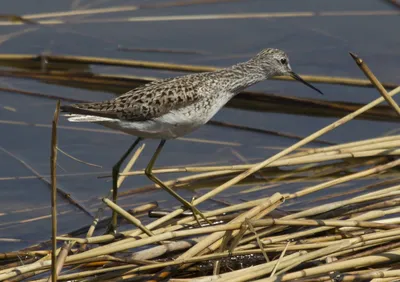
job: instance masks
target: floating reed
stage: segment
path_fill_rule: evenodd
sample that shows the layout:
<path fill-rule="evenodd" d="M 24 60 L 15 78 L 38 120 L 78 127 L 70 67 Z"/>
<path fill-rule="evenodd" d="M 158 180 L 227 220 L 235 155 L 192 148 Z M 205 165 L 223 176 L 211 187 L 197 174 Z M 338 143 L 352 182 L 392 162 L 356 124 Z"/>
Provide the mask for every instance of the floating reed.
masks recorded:
<path fill-rule="evenodd" d="M 255 13 L 214 14 L 158 16 L 128 17 L 119 18 L 115 17 L 110 18 L 108 17 L 97 19 L 81 19 L 65 21 L 61 19 L 50 19 L 33 21 L 29 19 L 35 18 L 64 17 L 79 15 L 83 15 L 100 14 L 116 12 L 133 11 L 138 10 L 140 6 L 127 6 L 125 7 L 116 7 L 101 9 L 83 10 L 79 10 L 45 14 L 19 16 L 17 15 L 5 15 L 5 22 L 0 22 L 0 26 L 6 26 L 28 24 L 35 23 L 33 24 L 48 25 L 78 24 L 93 23 L 132 22 L 154 22 L 173 21 L 226 20 L 261 19 L 292 18 L 307 17 L 305 18 L 316 17 L 345 17 L 386 16 L 398 16 L 400 12 L 392 10 L 382 10 L 374 11 L 366 10 L 344 11 L 322 11 L 316 12 L 312 11 L 296 12 Z M 160 4 L 159 8 L 163 6 L 168 7 L 168 4 Z"/>

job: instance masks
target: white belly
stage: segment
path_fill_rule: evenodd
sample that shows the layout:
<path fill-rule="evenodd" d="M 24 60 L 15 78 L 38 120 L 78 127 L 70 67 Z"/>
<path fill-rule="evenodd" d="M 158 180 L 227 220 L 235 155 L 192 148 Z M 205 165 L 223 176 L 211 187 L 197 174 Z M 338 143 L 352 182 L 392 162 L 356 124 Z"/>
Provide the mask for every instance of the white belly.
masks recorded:
<path fill-rule="evenodd" d="M 204 107 L 200 102 L 181 109 L 172 111 L 160 117 L 145 121 L 133 122 L 107 118 L 91 116 L 73 115 L 69 118 L 69 121 L 82 122 L 91 122 L 100 124 L 106 127 L 122 131 L 135 136 L 144 138 L 163 139 L 172 139 L 183 136 L 195 130 L 202 125 L 208 122 L 229 100 L 231 96 L 225 94 L 223 99 L 219 98 L 208 104 Z"/>
<path fill-rule="evenodd" d="M 95 122 L 97 123 L 110 128 L 122 131 L 124 132 L 138 137 L 156 139 L 173 139 L 187 134 L 193 131 L 198 128 L 201 124 L 199 125 L 187 123 L 168 123 L 159 119 L 154 120 L 139 122 L 133 122 L 114 120 Z"/>

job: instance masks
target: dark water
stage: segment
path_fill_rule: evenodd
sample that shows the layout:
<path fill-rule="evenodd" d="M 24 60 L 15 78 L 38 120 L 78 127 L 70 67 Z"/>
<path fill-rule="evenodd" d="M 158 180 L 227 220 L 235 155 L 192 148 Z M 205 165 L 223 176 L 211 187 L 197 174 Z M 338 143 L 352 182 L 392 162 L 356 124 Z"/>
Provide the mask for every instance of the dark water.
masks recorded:
<path fill-rule="evenodd" d="M 331 75 L 364 78 L 348 54 L 349 50 L 359 54 L 382 81 L 400 83 L 399 14 L 339 16 L 328 12 L 354 11 L 396 11 L 394 7 L 382 1 L 371 0 L 301 1 L 292 0 L 282 1 L 253 0 L 228 3 L 139 10 L 130 12 L 68 17 L 69 24 L 36 27 L 0 25 L 0 53 L 16 53 L 37 54 L 42 53 L 80 55 L 205 65 L 226 66 L 245 60 L 265 47 L 277 47 L 289 52 L 292 67 L 300 74 Z M 49 175 L 50 125 L 56 101 L 0 92 L 0 232 L 0 237 L 21 240 L 14 242 L 0 241 L 0 252 L 16 249 L 50 238 L 50 189 L 44 181 L 31 177 L 35 174 L 21 163 L 23 162 L 42 175 Z M 59 129 L 59 147 L 77 158 L 100 165 L 104 168 L 88 167 L 59 154 L 59 174 L 93 173 L 92 175 L 72 176 L 59 176 L 58 185 L 94 214 L 99 204 L 99 198 L 105 196 L 111 185 L 108 180 L 96 177 L 109 173 L 111 167 L 134 139 L 126 135 Z M 260 147 L 287 147 L 296 141 L 288 139 L 210 126 L 205 126 L 183 139 L 169 142 L 159 159 L 157 166 L 173 166 L 197 163 L 240 164 L 244 162 L 237 154 L 247 159 L 256 158 L 264 159 L 279 151 Z M 214 119 L 217 120 L 271 130 L 307 135 L 330 123 L 336 119 L 282 114 L 253 112 L 224 108 Z M 42 0 L 34 1 L 0 1 L 0 9 L 3 14 L 16 14 L 20 15 L 70 10 L 74 8 L 99 8 L 154 3 L 156 1 L 60 1 Z M 395 123 L 364 121 L 353 121 L 324 136 L 325 141 L 342 142 L 379 136 L 398 128 Z M 112 97 L 109 93 L 95 92 L 51 85 L 28 80 L 0 78 L 1 86 L 88 100 L 100 100 Z M 238 14 L 247 13 L 283 13 L 314 12 L 311 16 L 278 18 L 118 22 L 120 18 L 180 15 Z M 377 90 L 325 85 L 319 85 L 327 100 L 365 103 L 379 97 Z M 59 235 L 91 222 L 90 218 L 59 196 Z M 251 89 L 295 96 L 316 98 L 316 93 L 300 84 L 270 81 L 259 84 Z M 127 196 L 118 203 L 127 208 L 157 200 L 163 208 L 177 206 L 177 202 L 161 191 Z M 114 67 L 94 67 L 95 72 L 144 75 L 159 77 L 176 76 L 176 73 Z M 242 194 L 237 192 L 252 186 L 239 187 L 228 190 L 218 197 L 234 203 L 263 196 L 276 190 L 272 189 Z M 117 51 L 118 44 L 127 47 L 197 50 L 206 53 L 202 55 L 134 52 Z M 127 178 L 121 191 L 150 184 L 143 176 Z M 156 145 L 156 141 L 150 141 L 135 166 L 140 169 L 145 166 Z M 302 187 L 296 184 L 280 186 L 289 192 Z M 194 195 L 192 190 L 179 190 L 180 194 L 188 198 Z M 108 23 L 88 22 L 88 20 L 113 19 Z M 83 124 L 77 127 L 100 129 L 97 125 Z M 194 137 L 199 140 L 213 140 L 217 143 L 193 141 Z M 71 126 L 62 117 L 59 125 Z M 352 188 L 351 184 L 337 190 Z M 4 41 L 5 36 L 11 34 L 11 38 Z M 78 20 L 87 20 L 82 23 L 73 23 Z M 167 179 L 178 175 L 162 176 Z M 204 189 L 195 192 L 202 194 Z"/>

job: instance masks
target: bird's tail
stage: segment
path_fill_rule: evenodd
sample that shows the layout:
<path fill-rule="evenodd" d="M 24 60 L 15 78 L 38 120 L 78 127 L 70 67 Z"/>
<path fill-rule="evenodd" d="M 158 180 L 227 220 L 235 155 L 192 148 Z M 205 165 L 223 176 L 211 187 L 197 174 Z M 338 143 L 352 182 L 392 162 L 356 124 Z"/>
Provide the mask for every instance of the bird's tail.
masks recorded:
<path fill-rule="evenodd" d="M 109 121 L 118 118 L 115 113 L 93 109 L 89 108 L 88 106 L 95 105 L 99 103 L 81 103 L 83 104 L 64 105 L 60 107 L 61 112 L 67 112 L 66 116 L 70 122 L 92 122 Z"/>
<path fill-rule="evenodd" d="M 109 118 L 96 116 L 89 115 L 71 114 L 66 114 L 63 116 L 67 117 L 69 122 L 93 122 L 91 123 L 98 122 L 111 121 L 114 120 Z"/>

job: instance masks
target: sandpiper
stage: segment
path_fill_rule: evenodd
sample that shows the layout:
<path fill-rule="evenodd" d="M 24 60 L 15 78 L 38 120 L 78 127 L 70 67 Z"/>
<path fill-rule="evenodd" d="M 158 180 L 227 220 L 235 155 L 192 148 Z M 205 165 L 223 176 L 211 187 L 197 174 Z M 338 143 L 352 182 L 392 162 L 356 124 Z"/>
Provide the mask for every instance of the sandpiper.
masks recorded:
<path fill-rule="evenodd" d="M 179 201 L 187 208 L 193 211 L 194 216 L 198 215 L 207 221 L 206 217 L 194 206 L 165 184 L 152 173 L 153 166 L 166 141 L 188 134 L 207 122 L 231 99 L 241 91 L 250 86 L 274 76 L 290 76 L 322 94 L 320 90 L 305 81 L 291 69 L 286 53 L 278 49 L 269 48 L 263 50 L 248 61 L 237 64 L 230 67 L 212 72 L 199 73 L 155 81 L 136 88 L 114 99 L 100 102 L 84 103 L 62 106 L 62 111 L 70 113 L 68 120 L 72 122 L 91 122 L 128 133 L 137 137 L 135 142 L 114 166 L 112 171 L 113 183 L 113 202 L 117 201 L 117 182 L 121 164 L 142 139 L 150 138 L 155 139 L 161 139 L 160 143 L 145 170 L 146 177 L 164 189 Z M 116 213 L 113 213 L 112 227 L 115 232 L 116 224 Z"/>

